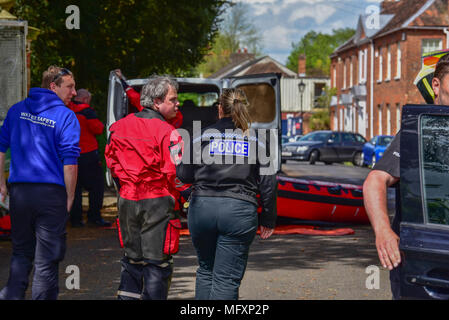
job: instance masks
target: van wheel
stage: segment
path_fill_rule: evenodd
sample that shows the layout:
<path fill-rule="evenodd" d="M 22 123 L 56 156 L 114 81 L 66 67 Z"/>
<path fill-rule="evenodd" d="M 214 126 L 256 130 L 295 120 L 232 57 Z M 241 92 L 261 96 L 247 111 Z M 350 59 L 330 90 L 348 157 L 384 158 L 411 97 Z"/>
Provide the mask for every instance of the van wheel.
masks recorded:
<path fill-rule="evenodd" d="M 314 165 L 317 160 L 318 160 L 319 156 L 319 154 L 317 150 L 313 150 L 310 155 L 309 158 L 309 163 L 312 165 Z"/>

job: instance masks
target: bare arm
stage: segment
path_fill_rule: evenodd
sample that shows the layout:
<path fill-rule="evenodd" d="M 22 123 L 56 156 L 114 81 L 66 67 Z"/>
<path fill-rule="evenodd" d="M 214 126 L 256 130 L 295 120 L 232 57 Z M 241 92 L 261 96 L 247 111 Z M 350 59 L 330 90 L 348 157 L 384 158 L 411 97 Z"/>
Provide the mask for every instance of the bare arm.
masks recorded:
<path fill-rule="evenodd" d="M 393 267 L 397 267 L 401 260 L 399 249 L 399 236 L 392 230 L 388 216 L 387 203 L 387 189 L 398 181 L 398 179 L 383 171 L 377 170 L 372 170 L 363 184 L 363 195 L 365 208 L 376 236 L 376 246 L 381 263 L 386 268 L 393 269 Z"/>
<path fill-rule="evenodd" d="M 66 186 L 67 198 L 67 209 L 69 213 L 73 204 L 76 186 L 77 181 L 78 165 L 65 165 L 64 168 L 64 181 Z"/>

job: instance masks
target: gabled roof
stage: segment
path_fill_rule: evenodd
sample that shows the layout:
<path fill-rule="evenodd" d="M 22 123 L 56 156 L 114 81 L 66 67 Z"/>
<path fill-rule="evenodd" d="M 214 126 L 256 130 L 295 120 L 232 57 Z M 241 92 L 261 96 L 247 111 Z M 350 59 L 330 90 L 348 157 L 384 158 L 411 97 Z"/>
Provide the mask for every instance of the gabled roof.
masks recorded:
<path fill-rule="evenodd" d="M 368 41 L 382 36 L 390 32 L 411 27 L 415 28 L 424 27 L 445 27 L 449 26 L 449 17 L 448 4 L 449 0 L 399 0 L 401 1 L 385 2 L 382 5 L 383 7 L 379 17 L 379 28 L 374 28 L 370 26 L 370 15 L 360 15 L 359 18 L 355 35 L 342 45 L 336 49 L 331 56 L 334 56 L 343 51 L 352 47 L 360 45 Z"/>
<path fill-rule="evenodd" d="M 237 63 L 232 63 L 226 66 L 220 70 L 208 77 L 211 78 L 219 79 L 227 77 L 240 76 L 252 74 L 269 73 L 281 73 L 285 77 L 293 77 L 297 76 L 297 74 L 284 66 L 280 63 L 268 56 L 265 56 L 260 58 L 248 59 L 243 60 Z"/>

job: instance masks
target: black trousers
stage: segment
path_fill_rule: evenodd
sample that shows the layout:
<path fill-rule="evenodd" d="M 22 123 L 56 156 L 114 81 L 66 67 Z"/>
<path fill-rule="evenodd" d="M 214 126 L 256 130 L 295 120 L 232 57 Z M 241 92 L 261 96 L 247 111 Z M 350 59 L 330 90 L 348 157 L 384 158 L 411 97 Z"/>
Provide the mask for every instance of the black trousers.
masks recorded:
<path fill-rule="evenodd" d="M 87 215 L 89 221 L 96 221 L 100 219 L 101 215 L 100 211 L 103 205 L 104 191 L 104 182 L 103 173 L 98 154 L 98 150 L 81 154 L 78 160 L 78 175 L 74 201 L 70 214 L 71 223 L 78 223 L 82 221 L 82 193 L 83 189 L 87 190 L 89 194 L 89 207 Z"/>
<path fill-rule="evenodd" d="M 66 249 L 66 223 L 68 218 L 67 207 L 67 195 L 64 186 L 52 184 L 30 183 L 12 183 L 10 189 L 10 209 L 12 229 L 12 242 L 13 250 L 10 265 L 10 272 L 7 284 L 0 293 L 0 299 L 24 299 L 29 281 L 29 275 L 34 264 L 34 273 L 32 287 L 32 299 L 39 299 L 52 300 L 57 299 L 59 290 L 58 283 L 58 266 L 64 257 Z"/>

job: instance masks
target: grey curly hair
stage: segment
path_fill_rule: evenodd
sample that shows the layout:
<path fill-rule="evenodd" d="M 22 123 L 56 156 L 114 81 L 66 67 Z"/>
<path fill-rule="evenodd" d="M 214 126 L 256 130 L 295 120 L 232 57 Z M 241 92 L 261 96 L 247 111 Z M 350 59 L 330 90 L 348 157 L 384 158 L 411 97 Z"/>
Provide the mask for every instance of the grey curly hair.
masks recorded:
<path fill-rule="evenodd" d="M 142 106 L 145 108 L 152 108 L 154 104 L 154 99 L 159 99 L 164 100 L 168 92 L 170 86 L 174 88 L 177 91 L 179 87 L 178 83 L 172 78 L 168 76 L 153 76 L 148 79 L 148 81 L 142 89 L 141 93 L 141 97 L 140 101 Z"/>

